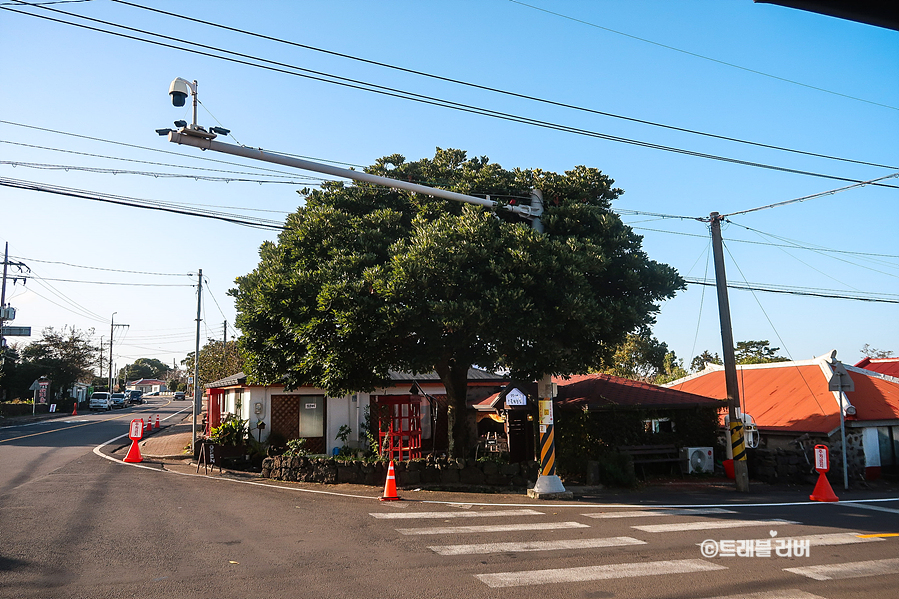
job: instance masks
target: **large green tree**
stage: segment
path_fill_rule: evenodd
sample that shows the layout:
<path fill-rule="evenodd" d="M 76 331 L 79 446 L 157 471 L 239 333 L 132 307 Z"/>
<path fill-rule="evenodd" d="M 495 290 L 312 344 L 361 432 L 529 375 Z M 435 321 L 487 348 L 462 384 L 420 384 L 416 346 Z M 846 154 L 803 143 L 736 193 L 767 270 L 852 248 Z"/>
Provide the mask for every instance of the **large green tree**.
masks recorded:
<path fill-rule="evenodd" d="M 244 371 L 244 363 L 237 341 L 233 339 L 226 342 L 219 340 L 209 339 L 205 345 L 200 348 L 199 377 L 201 384 L 207 384 Z M 188 376 L 193 376 L 194 370 L 194 352 L 190 352 L 182 362 Z"/>
<path fill-rule="evenodd" d="M 36 376 L 47 376 L 51 381 L 52 394 L 66 393 L 75 382 L 90 382 L 93 373 L 92 368 L 96 364 L 99 349 L 92 344 L 93 329 L 85 331 L 65 325 L 60 331 L 50 327 L 43 329 L 40 339 L 30 343 L 20 351 L 19 374 L 19 386 L 27 388 Z M 17 389 L 19 395 L 23 396 L 23 389 Z"/>
<path fill-rule="evenodd" d="M 651 335 L 648 328 L 634 333 L 629 333 L 621 344 L 617 346 L 609 361 L 599 371 L 616 376 L 657 384 L 661 384 L 687 375 L 682 362 L 673 351 L 669 351 L 666 343 L 660 341 Z"/>
<path fill-rule="evenodd" d="M 170 369 L 168 365 L 158 359 L 152 358 L 139 358 L 119 371 L 119 376 L 128 381 L 133 381 L 141 379 L 163 379 Z"/>
<path fill-rule="evenodd" d="M 532 189 L 541 190 L 545 199 L 544 234 L 513 215 L 422 195 L 360 184 L 325 183 L 320 190 L 306 191 L 306 204 L 289 217 L 277 243 L 262 244 L 259 264 L 254 271 L 238 279 L 234 294 L 249 373 L 261 382 L 283 382 L 289 388 L 312 383 L 334 395 L 383 387 L 390 369 L 418 372 L 437 371 L 448 393 L 451 454 L 462 455 L 467 442 L 464 424 L 468 369 L 474 364 L 486 368 L 508 368 L 514 378 L 534 379 L 543 375 L 584 372 L 602 365 L 629 332 L 652 323 L 659 303 L 684 285 L 673 268 L 650 260 L 641 248 L 641 240 L 611 209 L 611 202 L 622 193 L 597 169 L 580 166 L 563 174 L 538 170 L 506 170 L 484 158 L 467 159 L 463 150 L 438 150 L 434 158 L 408 162 L 400 155 L 384 157 L 366 171 L 511 203 L 528 203 Z"/>

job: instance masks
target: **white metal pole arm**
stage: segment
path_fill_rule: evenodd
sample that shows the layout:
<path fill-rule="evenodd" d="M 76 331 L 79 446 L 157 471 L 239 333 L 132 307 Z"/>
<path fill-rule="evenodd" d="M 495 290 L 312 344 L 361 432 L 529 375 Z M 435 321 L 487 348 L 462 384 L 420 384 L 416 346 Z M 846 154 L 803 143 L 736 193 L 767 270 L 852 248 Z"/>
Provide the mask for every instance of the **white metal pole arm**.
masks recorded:
<path fill-rule="evenodd" d="M 532 193 L 532 206 L 504 205 L 492 200 L 399 180 L 282 155 L 257 149 L 223 143 L 186 133 L 172 131 L 167 135 L 170 142 L 263 161 L 359 181 L 456 201 L 464 202 L 491 208 L 501 207 L 532 221 L 534 230 L 542 231 L 542 224 L 539 217 L 543 214 L 542 196 L 536 191 Z"/>

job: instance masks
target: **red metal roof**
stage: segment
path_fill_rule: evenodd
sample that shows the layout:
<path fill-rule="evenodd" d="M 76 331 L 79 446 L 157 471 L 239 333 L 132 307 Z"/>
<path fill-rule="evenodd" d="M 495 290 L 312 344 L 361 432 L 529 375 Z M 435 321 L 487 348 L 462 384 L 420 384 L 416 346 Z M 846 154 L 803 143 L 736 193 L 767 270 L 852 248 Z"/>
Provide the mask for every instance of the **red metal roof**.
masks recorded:
<path fill-rule="evenodd" d="M 553 377 L 558 386 L 558 396 L 555 403 L 558 408 L 562 409 L 575 407 L 579 408 L 598 409 L 615 406 L 655 408 L 681 408 L 703 406 L 721 406 L 721 402 L 709 397 L 677 389 L 673 389 L 605 374 L 576 375 L 568 379 Z"/>
<path fill-rule="evenodd" d="M 840 427 L 838 400 L 834 392 L 827 390 L 830 366 L 825 359 L 828 355 L 809 361 L 738 366 L 737 375 L 743 411 L 753 417 L 760 430 L 829 433 Z M 847 370 L 855 386 L 855 390 L 846 394 L 850 404 L 856 407 L 857 413 L 853 420 L 899 420 L 899 379 L 893 379 L 848 366 Z M 716 398 L 726 398 L 726 393 L 723 367 L 712 366 L 705 371 L 668 384 L 670 388 Z"/>
<path fill-rule="evenodd" d="M 899 378 L 899 358 L 895 357 L 887 358 L 866 358 L 854 365 L 858 368 L 861 368 L 882 374 L 894 377 Z"/>

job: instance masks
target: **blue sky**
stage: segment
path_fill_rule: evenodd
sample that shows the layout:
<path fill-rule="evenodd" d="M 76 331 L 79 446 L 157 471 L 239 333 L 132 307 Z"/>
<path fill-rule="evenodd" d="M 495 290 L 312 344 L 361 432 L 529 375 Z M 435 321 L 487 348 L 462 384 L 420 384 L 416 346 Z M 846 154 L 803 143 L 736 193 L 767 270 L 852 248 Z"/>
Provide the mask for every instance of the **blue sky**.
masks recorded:
<path fill-rule="evenodd" d="M 899 171 L 899 33 L 801 11 L 749 2 L 471 1 L 151 2 L 146 6 L 323 49 L 612 114 L 883 166 L 856 164 L 735 143 L 483 91 L 199 24 L 105 0 L 47 5 L 52 8 L 173 37 L 247 55 L 556 124 L 712 155 L 867 182 Z M 162 202 L 221 207 L 214 210 L 280 220 L 302 201 L 296 190 L 315 181 L 308 172 L 261 171 L 258 163 L 176 146 L 153 132 L 189 115 L 189 107 L 173 108 L 166 92 L 175 76 L 199 80 L 200 124 L 226 126 L 240 144 L 353 165 L 366 165 L 395 152 L 412 159 L 432 156 L 435 148 L 459 148 L 505 166 L 563 171 L 582 164 L 603 170 L 626 192 L 614 205 L 641 236 L 650 258 L 670 264 L 691 279 L 713 278 L 707 225 L 697 220 L 713 211 L 727 214 L 840 188 L 850 183 L 661 151 L 417 103 L 123 38 L 1 10 L 0 178 Z M 15 325 L 91 328 L 108 340 L 110 317 L 131 326 L 116 331 L 115 360 L 119 367 L 141 356 L 179 362 L 193 347 L 197 269 L 209 280 L 202 325 L 203 337 L 221 338 L 223 321 L 234 322 L 233 304 L 224 292 L 256 265 L 259 245 L 275 233 L 216 221 L 3 186 L 0 237 L 35 276 L 8 289 L 9 302 L 19 310 Z M 899 299 L 899 249 L 896 244 L 899 189 L 867 186 L 784 206 L 730 217 L 724 228 L 729 281 L 810 289 L 833 295 L 871 293 L 882 299 Z M 768 339 L 786 355 L 802 360 L 837 348 L 839 358 L 854 364 L 864 344 L 899 352 L 897 304 L 730 290 L 735 340 Z M 721 351 L 714 289 L 693 284 L 662 306 L 654 334 L 686 361 L 703 350 Z M 4 7 L 86 24 L 72 17 L 3 2 Z M 183 175 L 253 179 L 248 182 L 196 180 Z M 899 177 L 882 181 L 899 187 Z"/>

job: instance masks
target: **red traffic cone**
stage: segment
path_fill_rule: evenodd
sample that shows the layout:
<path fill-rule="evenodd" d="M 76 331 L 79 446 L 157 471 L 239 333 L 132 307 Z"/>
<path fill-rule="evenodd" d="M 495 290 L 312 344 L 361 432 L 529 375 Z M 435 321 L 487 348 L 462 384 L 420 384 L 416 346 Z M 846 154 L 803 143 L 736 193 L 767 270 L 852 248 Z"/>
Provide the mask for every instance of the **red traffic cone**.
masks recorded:
<path fill-rule="evenodd" d="M 390 461 L 385 484 L 384 495 L 379 499 L 382 501 L 391 501 L 402 500 L 397 494 L 396 487 L 394 461 Z"/>
<path fill-rule="evenodd" d="M 74 408 L 73 411 L 72 416 L 76 416 L 77 414 L 77 400 L 74 404 Z"/>
<path fill-rule="evenodd" d="M 835 494 L 824 472 L 819 472 L 819 478 L 812 494 L 809 496 L 811 501 L 830 502 L 839 502 L 838 498 Z"/>
<path fill-rule="evenodd" d="M 142 458 L 138 444 L 139 439 L 134 439 L 127 455 L 123 461 L 129 463 L 138 463 L 142 462 Z"/>
<path fill-rule="evenodd" d="M 156 421 L 155 424 L 154 429 L 159 429 L 160 427 L 160 423 L 159 416 L 157 413 L 156 417 Z"/>

